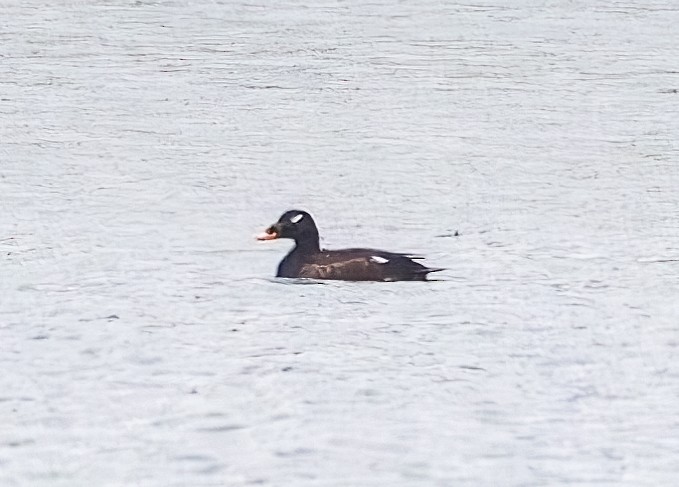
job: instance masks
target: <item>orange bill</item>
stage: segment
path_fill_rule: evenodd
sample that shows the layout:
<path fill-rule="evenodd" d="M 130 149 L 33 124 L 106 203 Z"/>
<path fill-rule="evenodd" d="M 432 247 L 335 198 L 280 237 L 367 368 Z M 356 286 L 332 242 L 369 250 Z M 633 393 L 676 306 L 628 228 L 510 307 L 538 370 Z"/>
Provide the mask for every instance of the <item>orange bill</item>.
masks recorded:
<path fill-rule="evenodd" d="M 262 241 L 278 239 L 278 234 L 273 227 L 269 227 L 264 233 L 257 236 L 257 240 Z"/>

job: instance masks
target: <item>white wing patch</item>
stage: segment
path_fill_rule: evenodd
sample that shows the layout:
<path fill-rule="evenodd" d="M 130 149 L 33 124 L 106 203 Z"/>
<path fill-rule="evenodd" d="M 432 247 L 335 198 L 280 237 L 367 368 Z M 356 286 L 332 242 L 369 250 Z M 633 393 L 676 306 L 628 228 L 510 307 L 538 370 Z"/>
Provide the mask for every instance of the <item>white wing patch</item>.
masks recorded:
<path fill-rule="evenodd" d="M 304 215 L 300 213 L 291 218 L 290 221 L 294 224 L 298 223 L 304 216 Z"/>
<path fill-rule="evenodd" d="M 389 259 L 384 258 L 379 256 L 371 256 L 370 260 L 373 262 L 380 264 L 385 264 L 389 262 Z"/>

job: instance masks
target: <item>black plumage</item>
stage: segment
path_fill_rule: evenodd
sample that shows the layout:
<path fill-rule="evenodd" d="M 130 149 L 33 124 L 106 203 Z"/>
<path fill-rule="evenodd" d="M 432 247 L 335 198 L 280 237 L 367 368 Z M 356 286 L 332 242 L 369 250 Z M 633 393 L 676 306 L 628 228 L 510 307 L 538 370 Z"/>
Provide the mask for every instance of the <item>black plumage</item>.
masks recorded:
<path fill-rule="evenodd" d="M 439 268 L 429 268 L 415 261 L 422 258 L 407 254 L 388 252 L 376 249 L 354 248 L 339 250 L 320 250 L 318 229 L 310 213 L 298 210 L 291 210 L 284 213 L 277 222 L 269 227 L 264 234 L 258 237 L 259 240 L 271 240 L 281 238 L 293 239 L 296 245 L 278 266 L 277 277 L 326 279 L 356 281 L 424 281 L 429 273 L 443 270 Z"/>

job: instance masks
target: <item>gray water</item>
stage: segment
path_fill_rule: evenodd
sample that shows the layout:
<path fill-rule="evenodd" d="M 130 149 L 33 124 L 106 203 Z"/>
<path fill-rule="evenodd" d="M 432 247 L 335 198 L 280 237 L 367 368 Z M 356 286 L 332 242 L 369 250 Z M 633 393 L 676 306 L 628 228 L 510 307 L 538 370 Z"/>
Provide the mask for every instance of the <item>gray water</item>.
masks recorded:
<path fill-rule="evenodd" d="M 670 486 L 679 478 L 679 146 L 678 5 L 668 1 L 525 0 L 320 2 L 60 1 L 0 1 L 0 486 L 16 486 Z M 312 211 L 326 247 L 366 246 L 425 254 L 430 265 L 449 268 L 430 283 L 303 283 L 272 278 L 290 243 L 257 244 L 252 237 L 290 207 Z"/>

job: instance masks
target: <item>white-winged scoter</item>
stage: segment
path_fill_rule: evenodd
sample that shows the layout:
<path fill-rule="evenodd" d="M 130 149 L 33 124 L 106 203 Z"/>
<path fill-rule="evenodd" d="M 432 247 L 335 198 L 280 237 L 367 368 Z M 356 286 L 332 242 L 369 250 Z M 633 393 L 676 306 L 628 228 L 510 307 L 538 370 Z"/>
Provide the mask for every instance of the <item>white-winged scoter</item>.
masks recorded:
<path fill-rule="evenodd" d="M 425 281 L 429 273 L 444 270 L 440 268 L 429 268 L 413 260 L 423 258 L 401 253 L 394 253 L 374 249 L 356 248 L 337 250 L 321 250 L 319 244 L 319 234 L 315 222 L 308 212 L 297 210 L 291 210 L 284 213 L 277 222 L 266 229 L 265 233 L 257 237 L 258 240 L 272 240 L 282 238 L 294 239 L 296 245 L 278 266 L 276 277 L 325 279 L 355 281 Z"/>

